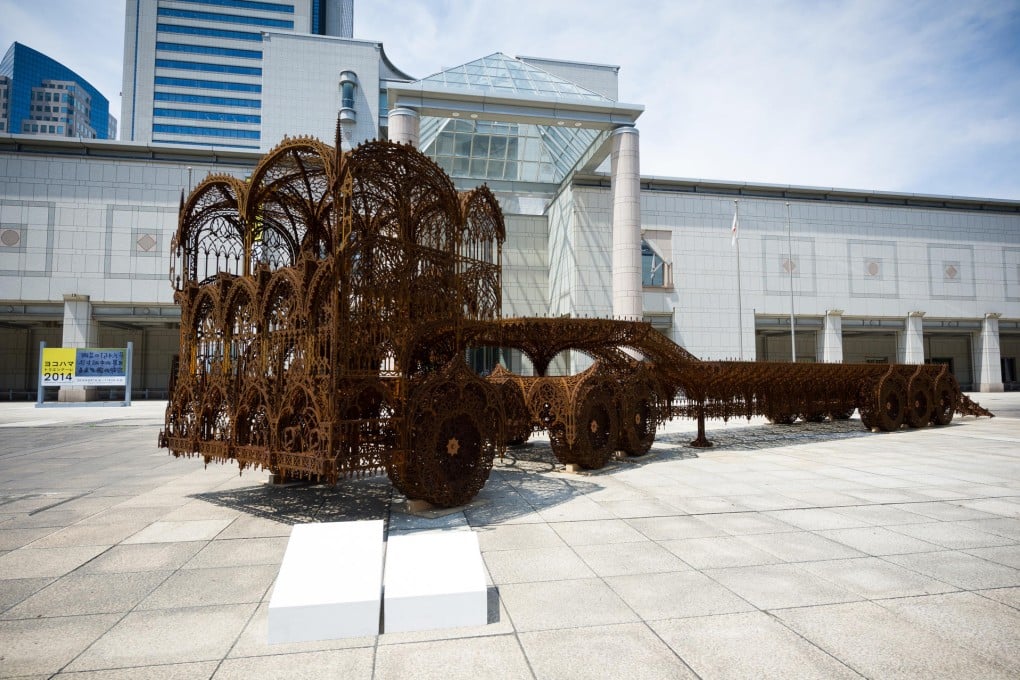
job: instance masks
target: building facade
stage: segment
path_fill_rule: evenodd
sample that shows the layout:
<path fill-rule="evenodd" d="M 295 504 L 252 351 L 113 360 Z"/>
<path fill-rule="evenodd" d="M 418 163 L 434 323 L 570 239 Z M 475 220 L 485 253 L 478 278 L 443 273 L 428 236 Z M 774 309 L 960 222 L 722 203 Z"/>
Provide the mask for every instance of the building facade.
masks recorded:
<path fill-rule="evenodd" d="M 251 0 L 128 0 L 126 8 L 125 51 L 122 96 L 123 139 L 131 141 L 257 149 L 263 148 L 262 119 L 277 95 L 263 86 L 269 34 L 282 35 L 353 37 L 353 0 L 290 0 L 286 2 L 267 2 Z"/>
<path fill-rule="evenodd" d="M 142 134 L 142 141 L 80 143 L 0 133 L 0 348 L 0 399 L 35 396 L 39 342 L 70 347 L 135 345 L 135 397 L 164 396 L 181 323 L 169 283 L 170 251 L 181 195 L 211 171 L 247 178 L 260 156 L 285 136 L 311 135 L 332 143 L 339 126 L 343 148 L 376 137 L 416 145 L 465 189 L 486 182 L 504 209 L 508 234 L 503 253 L 503 316 L 610 316 L 645 320 L 701 358 L 785 361 L 947 363 L 966 390 L 1016 389 L 1020 338 L 1020 201 L 646 177 L 641 175 L 639 119 L 644 107 L 618 101 L 618 67 L 495 53 L 416 80 L 389 63 L 380 43 L 299 31 L 298 26 L 316 26 L 314 3 L 292 2 L 294 29 L 258 30 L 257 123 L 203 117 L 202 125 L 257 133 L 248 141 L 212 136 L 200 147 L 189 134 L 161 138 L 164 117 L 142 108 L 166 100 L 189 115 L 237 113 L 229 105 L 183 98 L 228 96 L 158 79 L 177 78 L 161 60 L 177 48 L 194 64 L 239 64 L 245 57 L 207 51 L 233 43 L 164 27 L 227 30 L 224 20 L 180 14 L 199 12 L 269 15 L 280 6 L 244 0 L 128 2 L 128 32 L 144 33 L 126 55 L 125 78 L 147 83 L 125 99 L 124 136 Z M 568 353 L 556 359 L 555 370 L 577 372 L 589 365 L 586 356 Z M 521 356 L 510 353 L 497 358 L 525 375 L 532 369 Z M 132 59 L 145 40 L 151 46 L 152 68 Z M 496 356 L 471 357 L 479 369 L 489 368 Z"/>
<path fill-rule="evenodd" d="M 6 76 L 0 76 L 0 133 L 5 132 L 9 132 L 10 112 L 10 79 Z"/>
<path fill-rule="evenodd" d="M 116 120 L 109 114 L 109 101 L 86 80 L 67 67 L 39 52 L 15 41 L 0 62 L 0 132 L 88 139 L 115 139 L 117 132 Z"/>

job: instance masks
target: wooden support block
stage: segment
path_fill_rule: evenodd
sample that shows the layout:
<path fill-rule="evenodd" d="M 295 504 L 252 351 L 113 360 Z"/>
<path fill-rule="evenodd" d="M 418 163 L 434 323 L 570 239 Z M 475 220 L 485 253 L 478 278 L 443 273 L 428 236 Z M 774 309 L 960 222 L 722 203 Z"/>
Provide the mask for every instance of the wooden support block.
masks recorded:
<path fill-rule="evenodd" d="M 407 499 L 406 504 L 406 511 L 411 514 L 416 514 L 430 511 L 435 509 L 435 506 L 427 501 L 420 499 Z"/>

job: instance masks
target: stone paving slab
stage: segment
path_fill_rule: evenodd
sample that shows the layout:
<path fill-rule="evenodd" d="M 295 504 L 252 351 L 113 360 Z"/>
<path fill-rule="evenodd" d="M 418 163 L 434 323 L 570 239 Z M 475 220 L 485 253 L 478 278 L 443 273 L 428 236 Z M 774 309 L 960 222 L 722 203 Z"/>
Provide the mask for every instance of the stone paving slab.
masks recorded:
<path fill-rule="evenodd" d="M 903 555 L 889 555 L 882 557 L 887 561 L 939 580 L 962 589 L 977 589 L 1015 586 L 1020 585 L 1020 570 L 959 551 L 943 551 L 939 552 Z"/>
<path fill-rule="evenodd" d="M 137 532 L 124 541 L 125 544 L 150 543 L 169 543 L 189 541 L 211 540 L 231 523 L 231 519 L 206 519 L 197 520 L 158 521 Z"/>
<path fill-rule="evenodd" d="M 139 676 L 149 680 L 206 680 L 211 677 L 219 665 L 219 662 L 196 662 L 190 663 L 146 666 L 142 668 L 127 668 L 67 673 L 61 673 L 51 677 L 55 680 L 138 680 Z"/>
<path fill-rule="evenodd" d="M 68 617 L 52 615 L 45 618 L 0 621 L 0 638 L 3 642 L 3 651 L 0 657 L 0 677 L 14 677 L 35 674 L 47 674 L 56 672 L 83 653 L 91 644 L 110 629 L 119 620 L 119 615 L 81 616 Z"/>
<path fill-rule="evenodd" d="M 115 545 L 78 569 L 84 573 L 118 573 L 168 570 L 175 571 L 184 565 L 208 543 L 204 541 L 188 542 L 123 544 Z"/>
<path fill-rule="evenodd" d="M 683 660 L 645 623 L 624 624 L 523 633 L 519 636 L 520 642 L 536 677 L 554 680 L 563 679 L 609 677 L 642 680 L 679 680 L 697 677 Z"/>
<path fill-rule="evenodd" d="M 730 588 L 725 587 L 711 577 L 693 570 L 686 571 L 607 577 L 606 582 L 645 622 L 671 618 L 704 616 L 753 610 L 753 605 Z"/>
<path fill-rule="evenodd" d="M 739 567 L 769 564 L 781 562 L 780 558 L 755 546 L 739 537 L 733 536 L 712 537 L 664 541 L 660 544 L 678 556 L 685 563 L 696 569 Z"/>
<path fill-rule="evenodd" d="M 425 642 L 413 642 L 400 645 L 387 645 L 377 647 L 373 677 L 379 680 L 403 680 L 407 678 L 420 678 L 424 680 L 475 680 L 482 678 L 514 680 L 534 677 L 516 635 L 500 635 Z"/>
<path fill-rule="evenodd" d="M 722 678 L 738 680 L 749 678 L 796 678 L 806 680 L 850 679 L 862 677 L 835 658 L 788 628 L 765 612 L 755 611 L 695 618 L 659 621 L 650 624 L 657 634 L 702 678 Z"/>
<path fill-rule="evenodd" d="M 219 667 L 213 676 L 214 680 L 249 680 L 254 677 L 263 680 L 318 680 L 322 678 L 349 678 L 353 680 L 373 678 L 373 649 L 358 648 L 298 653 L 285 655 L 226 659 Z"/>
<path fill-rule="evenodd" d="M 279 570 L 279 565 L 257 565 L 255 566 L 182 569 L 175 572 L 138 605 L 138 609 L 174 609 L 181 607 L 212 605 L 223 605 L 260 602 L 272 584 Z"/>
<path fill-rule="evenodd" d="M 867 677 L 894 678 L 952 677 L 990 680 L 994 678 L 1016 678 L 1009 666 L 932 632 L 925 626 L 898 615 L 893 611 L 871 602 L 852 603 L 782 610 L 774 612 L 778 620 L 826 652 L 839 659 L 853 670 Z"/>
<path fill-rule="evenodd" d="M 59 577 L 76 569 L 111 547 L 101 545 L 97 546 L 46 548 L 23 547 L 0 556 L 0 580 L 48 577 Z"/>
<path fill-rule="evenodd" d="M 879 556 L 883 555 L 940 551 L 942 547 L 932 543 L 908 537 L 882 526 L 870 526 L 861 528 L 832 530 L 816 532 L 821 536 L 846 545 L 864 554 Z"/>
<path fill-rule="evenodd" d="M 551 582 L 538 582 L 501 585 L 498 589 L 516 631 L 527 631 L 577 627 L 580 621 L 586 626 L 633 622 L 640 619 L 634 611 L 605 581 L 595 578 Z"/>
<path fill-rule="evenodd" d="M 121 619 L 107 632 L 66 667 L 67 671 L 110 669 L 148 666 L 223 659 L 258 606 L 254 604 L 187 607 L 146 611 L 134 611 Z"/>
<path fill-rule="evenodd" d="M 1020 677 L 1020 657 L 1016 654 L 1020 646 L 1020 628 L 1016 624 L 1016 610 L 971 592 L 961 592 L 919 597 L 911 597 L 877 601 L 881 606 L 894 612 L 897 616 L 937 634 L 941 637 L 979 653 L 1005 668 L 1016 677 Z"/>
<path fill-rule="evenodd" d="M 452 511 L 411 515 L 384 476 L 351 480 L 333 488 L 304 484 L 270 487 L 266 474 L 172 457 L 154 447 L 164 404 L 141 402 L 123 412 L 89 408 L 37 411 L 29 405 L 0 404 L 0 677 L 121 678 L 507 678 L 1019 677 L 1020 627 L 1020 394 L 988 395 L 997 419 L 956 419 L 950 427 L 876 435 L 863 431 L 858 421 L 778 427 L 759 421 L 708 424 L 713 449 L 692 449 L 693 422 L 669 423 L 645 457 L 615 461 L 591 474 L 565 474 L 541 435 L 496 462 L 487 486 L 473 503 Z M 488 625 L 289 645 L 267 645 L 266 606 L 291 528 L 295 523 L 383 518 L 392 533 L 454 528 L 476 531 L 490 581 Z"/>
<path fill-rule="evenodd" d="M 174 572 L 168 571 L 149 571 L 118 574 L 101 574 L 75 573 L 69 574 L 40 590 L 3 613 L 2 619 L 31 619 L 49 617 L 55 610 L 67 615 L 80 615 L 126 613 L 135 607 Z"/>
<path fill-rule="evenodd" d="M 664 545 L 649 541 L 623 544 L 608 544 L 577 546 L 572 549 L 596 575 L 603 577 L 685 571 L 689 568 L 687 564 L 672 553 Z"/>

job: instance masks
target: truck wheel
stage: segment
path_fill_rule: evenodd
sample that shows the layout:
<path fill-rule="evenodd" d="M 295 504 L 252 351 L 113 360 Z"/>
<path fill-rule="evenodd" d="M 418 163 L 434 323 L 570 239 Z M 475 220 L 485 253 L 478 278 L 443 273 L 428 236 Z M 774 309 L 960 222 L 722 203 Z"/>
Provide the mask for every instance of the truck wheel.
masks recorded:
<path fill-rule="evenodd" d="M 655 440 L 657 424 L 641 406 L 631 411 L 630 421 L 624 429 L 621 439 L 621 448 L 628 456 L 637 457 L 647 454 Z"/>
<path fill-rule="evenodd" d="M 877 408 L 877 399 L 876 395 L 879 384 L 879 379 L 875 378 L 870 378 L 863 380 L 859 387 L 856 404 L 862 423 L 866 429 L 873 431 L 878 429 L 876 412 Z"/>
<path fill-rule="evenodd" d="M 793 424 L 796 419 L 796 415 L 783 411 L 775 410 L 777 411 L 769 411 L 765 416 L 768 422 L 772 424 L 789 425 Z"/>
<path fill-rule="evenodd" d="M 960 391 L 955 379 L 950 375 L 942 375 L 935 383 L 932 414 L 930 420 L 932 425 L 940 426 L 947 425 L 953 418 L 960 395 Z"/>
<path fill-rule="evenodd" d="M 506 419 L 506 444 L 510 446 L 519 446 L 527 442 L 530 437 L 532 430 L 531 415 L 525 403 L 521 388 L 514 382 L 509 380 L 498 385 Z"/>
<path fill-rule="evenodd" d="M 903 424 L 906 415 L 907 405 L 907 382 L 897 374 L 890 374 L 882 378 L 875 393 L 876 401 L 874 415 L 876 419 L 877 427 L 883 431 L 889 432 L 898 430 Z"/>
<path fill-rule="evenodd" d="M 589 392 L 583 401 L 576 420 L 578 431 L 575 447 L 577 451 L 579 464 L 586 469 L 597 469 L 604 466 L 615 449 L 619 435 L 618 424 L 611 400 Z"/>
<path fill-rule="evenodd" d="M 472 414 L 463 412 L 449 415 L 435 425 L 436 437 L 428 438 L 425 446 L 416 449 L 416 458 L 427 487 L 425 499 L 437 506 L 448 507 L 462 505 L 470 501 L 483 487 L 490 473 L 494 456 L 494 449 L 486 444 L 483 427 Z"/>
<path fill-rule="evenodd" d="M 823 410 L 813 409 L 811 410 L 805 410 L 800 413 L 799 416 L 804 422 L 816 423 L 820 423 L 824 422 L 827 415 L 827 412 Z"/>
<path fill-rule="evenodd" d="M 656 398 L 654 392 L 646 386 L 638 386 L 636 393 L 625 400 L 623 406 L 620 420 L 621 432 L 620 442 L 621 448 L 628 456 L 640 456 L 647 453 L 654 442 L 657 424 L 656 411 Z"/>
<path fill-rule="evenodd" d="M 459 410 L 455 412 L 441 415 L 434 420 L 420 419 L 411 433 L 412 450 L 406 452 L 406 458 L 400 466 L 388 466 L 388 473 L 392 483 L 408 498 L 424 500 L 437 507 L 455 507 L 470 502 L 485 484 L 492 467 L 495 449 L 493 436 L 475 415 Z"/>
<path fill-rule="evenodd" d="M 828 413 L 829 417 L 832 421 L 845 421 L 850 419 L 853 414 L 856 407 L 852 404 L 849 405 L 843 404 Z"/>
<path fill-rule="evenodd" d="M 496 451 L 500 449 L 503 435 L 503 412 L 497 390 L 479 378 L 458 358 L 415 387 L 409 400 L 408 413 L 400 439 L 402 444 L 385 457 L 388 474 L 393 484 L 410 499 L 420 499 L 440 507 L 452 507 L 469 503 L 484 485 L 490 473 Z"/>
<path fill-rule="evenodd" d="M 906 423 L 912 428 L 926 427 L 931 423 L 934 407 L 934 386 L 930 377 L 922 371 L 911 377 L 908 387 L 908 398 L 905 419 Z"/>
<path fill-rule="evenodd" d="M 604 467 L 615 448 L 619 434 L 619 427 L 611 399 L 592 389 L 581 398 L 574 420 L 576 429 L 575 441 L 571 444 L 567 440 L 566 432 L 561 427 L 550 429 L 550 443 L 554 453 L 559 461 L 564 464 L 575 464 L 585 469 L 598 469 Z"/>

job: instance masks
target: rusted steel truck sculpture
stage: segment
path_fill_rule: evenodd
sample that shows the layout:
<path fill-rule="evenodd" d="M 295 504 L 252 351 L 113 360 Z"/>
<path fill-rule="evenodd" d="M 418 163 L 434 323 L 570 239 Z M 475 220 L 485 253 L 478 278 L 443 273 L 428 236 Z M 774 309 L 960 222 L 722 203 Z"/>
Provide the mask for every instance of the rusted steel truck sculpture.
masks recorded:
<path fill-rule="evenodd" d="M 965 398 L 945 366 L 862 365 L 700 361 L 644 323 L 604 319 L 501 319 L 501 252 L 505 229 L 500 208 L 487 186 L 459 194 L 440 168 L 412 147 L 372 141 L 345 153 L 311 138 L 287 139 L 262 159 L 247 182 L 227 175 L 210 175 L 182 200 L 171 275 L 182 314 L 180 353 L 171 377 L 170 397 L 160 443 L 174 454 L 265 468 L 280 476 L 335 483 L 342 478 L 384 470 L 404 495 L 447 507 L 469 502 L 486 483 L 495 455 L 539 430 L 547 431 L 556 459 L 588 469 L 601 468 L 616 450 L 634 456 L 646 453 L 662 420 L 679 416 L 699 418 L 698 445 L 706 445 L 703 418 L 763 415 L 774 423 L 849 418 L 856 408 L 866 428 L 882 430 L 947 424 L 957 411 L 988 414 Z M 464 362 L 468 348 L 516 348 L 530 359 L 535 375 L 526 377 L 499 368 L 482 378 Z M 549 364 L 565 349 L 592 357 L 592 366 L 578 375 L 548 376 Z"/>

